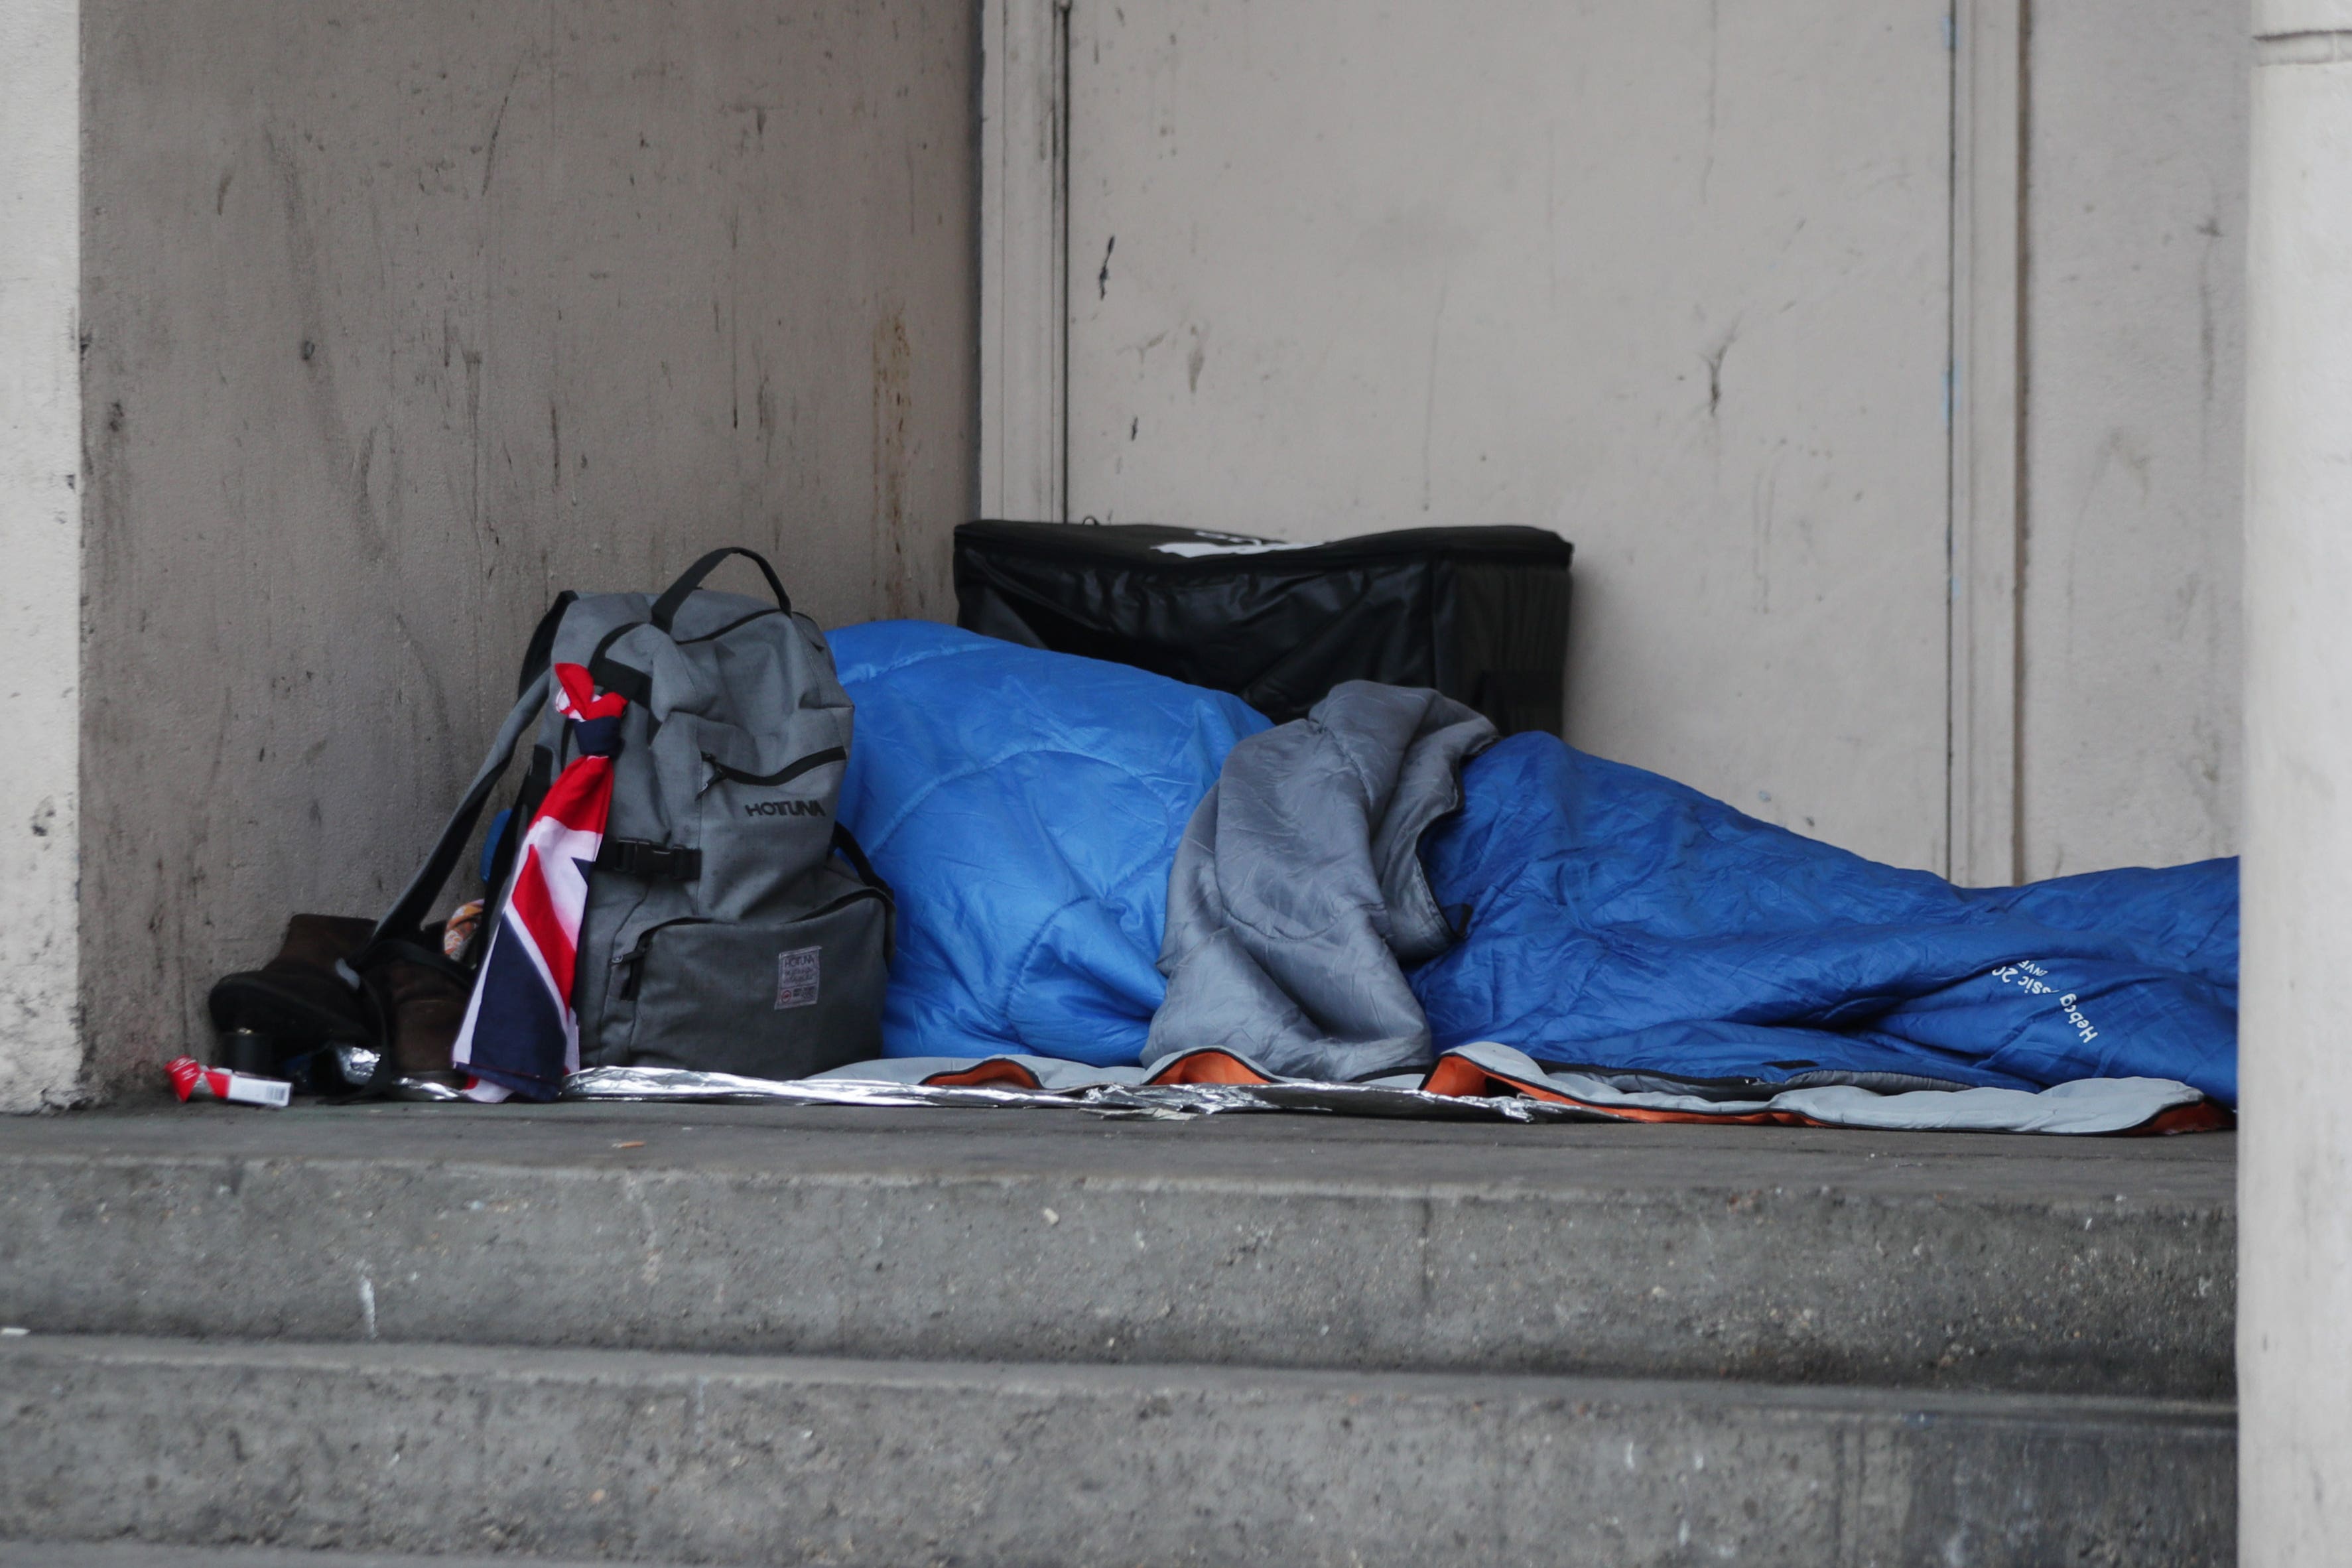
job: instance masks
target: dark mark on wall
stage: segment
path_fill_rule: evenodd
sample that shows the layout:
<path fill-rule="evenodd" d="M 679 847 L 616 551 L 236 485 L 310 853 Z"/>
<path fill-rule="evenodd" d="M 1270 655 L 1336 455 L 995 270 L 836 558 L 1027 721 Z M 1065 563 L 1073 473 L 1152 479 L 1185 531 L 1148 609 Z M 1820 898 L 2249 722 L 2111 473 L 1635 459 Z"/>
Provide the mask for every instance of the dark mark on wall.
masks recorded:
<path fill-rule="evenodd" d="M 1097 277 L 1098 291 L 1098 300 L 1107 298 L 1107 291 L 1110 258 L 1116 243 L 1116 236 L 1112 235 L 1108 241 L 1102 264 Z"/>
<path fill-rule="evenodd" d="M 928 605 L 914 579 L 908 549 L 906 503 L 912 351 L 901 312 L 893 310 L 877 322 L 873 344 L 873 491 L 877 520 L 875 573 L 878 613 L 892 619 L 920 615 Z"/>
<path fill-rule="evenodd" d="M 2194 230 L 2208 241 L 2200 258 L 2199 288 L 2200 324 L 2200 400 L 2207 411 L 2210 409 L 2215 393 L 2216 353 L 2216 326 L 2213 294 L 2212 266 L 2215 247 L 2210 242 L 2220 240 L 2223 232 L 2217 215 L 2210 215 Z M 2210 431 L 2210 419 L 2200 433 L 2200 451 Z"/>
<path fill-rule="evenodd" d="M 740 329 L 740 246 L 741 212 L 740 206 L 730 212 L 729 219 L 730 248 L 727 319 L 730 342 L 730 429 L 740 430 L 740 369 L 741 335 Z"/>
<path fill-rule="evenodd" d="M 1737 338 L 1738 327 L 1736 323 L 1727 331 L 1723 340 L 1713 351 L 1702 356 L 1708 368 L 1708 398 L 1707 412 L 1711 418 L 1717 415 L 1721 400 L 1721 367 L 1728 350 Z"/>
<path fill-rule="evenodd" d="M 465 380 L 468 447 L 470 458 L 468 512 L 473 531 L 478 539 L 485 531 L 483 482 L 486 451 L 482 426 L 483 395 L 482 392 L 484 351 L 466 348 L 460 343 L 460 356 Z M 364 500 L 368 493 L 363 482 L 361 492 Z"/>
<path fill-rule="evenodd" d="M 510 75 L 487 138 L 480 195 L 487 196 L 492 183 L 499 140 L 509 104 L 523 67 L 520 62 Z"/>
<path fill-rule="evenodd" d="M 316 343 L 311 340 L 306 339 L 301 342 L 299 353 L 301 359 L 306 362 L 310 362 L 314 358 L 316 352 Z"/>
<path fill-rule="evenodd" d="M 275 174 L 282 210 L 281 236 L 285 249 L 283 274 L 276 279 L 282 289 L 284 310 L 289 319 L 320 328 L 332 316 L 326 304 L 326 280 L 330 269 L 322 264 L 320 226 L 313 218 L 302 176 L 302 160 L 275 127 L 266 121 L 260 130 L 267 170 Z M 315 384 L 303 401 L 313 425 L 318 449 L 338 462 L 352 462 L 345 472 L 353 480 L 346 520 L 354 532 L 362 559 L 371 562 L 383 560 L 388 552 L 387 531 L 355 461 L 348 456 L 361 447 L 339 394 L 334 361 L 320 356 L 314 364 Z M 301 142 L 316 148 L 317 139 L 305 132 Z"/>

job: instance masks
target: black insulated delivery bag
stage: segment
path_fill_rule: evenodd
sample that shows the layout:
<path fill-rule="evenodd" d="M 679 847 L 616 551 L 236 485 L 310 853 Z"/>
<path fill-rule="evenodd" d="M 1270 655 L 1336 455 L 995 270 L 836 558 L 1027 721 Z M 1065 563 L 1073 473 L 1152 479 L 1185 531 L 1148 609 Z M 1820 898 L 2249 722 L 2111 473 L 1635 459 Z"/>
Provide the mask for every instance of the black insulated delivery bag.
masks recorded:
<path fill-rule="evenodd" d="M 1130 665 L 1239 696 L 1277 723 L 1300 717 L 1337 684 L 1352 679 L 1435 689 L 1478 710 L 1505 733 L 1562 728 L 1571 546 L 1552 532 L 1523 525 L 1413 529 L 1308 545 L 1168 526 L 1028 523 L 979 521 L 955 531 L 954 575 L 961 626 L 1008 641 Z"/>

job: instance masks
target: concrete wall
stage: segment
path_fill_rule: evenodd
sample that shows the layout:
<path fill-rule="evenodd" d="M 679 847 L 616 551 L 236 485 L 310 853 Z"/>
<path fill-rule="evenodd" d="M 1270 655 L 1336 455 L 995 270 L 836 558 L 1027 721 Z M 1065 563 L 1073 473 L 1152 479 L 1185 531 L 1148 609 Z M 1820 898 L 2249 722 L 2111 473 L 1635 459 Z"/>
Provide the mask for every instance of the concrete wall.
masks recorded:
<path fill-rule="evenodd" d="M 1580 545 L 1569 734 L 1577 743 L 1674 774 L 1760 815 L 1874 856 L 1994 881 L 2233 852 L 2238 812 L 2242 259 L 2247 117 L 2242 0 L 2081 0 L 2025 6 L 2018 596 L 1984 619 L 2019 640 L 2020 679 L 2001 669 L 1997 753 L 1947 723 L 1951 656 L 1938 625 L 1953 603 L 1943 408 L 1955 300 L 1944 231 L 1952 213 L 1948 6 L 1684 3 L 1639 7 L 1407 4 L 1352 34 L 1344 5 L 1253 8 L 1235 0 L 1131 0 L 1070 12 L 1068 511 L 1322 537 L 1406 523 L 1509 520 L 1553 525 Z M 1995 780 L 2004 825 L 1991 854 L 1946 845 L 1947 768 Z M 2007 116 L 1965 151 L 2015 161 Z M 1964 62 L 1964 73 L 2015 69 L 2005 53 Z"/>
<path fill-rule="evenodd" d="M 74 891 L 77 852 L 80 510 L 78 484 L 79 395 L 76 357 L 79 234 L 76 0 L 0 0 L 0 1111 L 37 1109 L 71 1097 L 79 1063 L 75 1013 L 78 966 Z"/>
<path fill-rule="evenodd" d="M 2238 842 L 2243 300 L 2248 112 L 2243 0 L 2073 0 L 2031 7 L 2026 224 L 2026 450 L 2021 585 L 2021 874 L 2035 878 L 2131 863 L 2163 864 L 2234 852 Z"/>
<path fill-rule="evenodd" d="M 376 912 L 415 863 L 509 700 L 523 637 L 554 590 L 656 586 L 710 544 L 760 546 L 821 623 L 949 612 L 947 532 L 970 506 L 974 432 L 973 20 L 967 0 L 874 0 L 824 6 L 715 0 L 604 0 L 530 8 L 494 1 L 84 0 L 87 651 L 82 931 L 92 1092 L 148 1089 L 158 1059 L 205 1037 L 200 997 L 215 974 L 267 958 L 289 911 Z"/>
<path fill-rule="evenodd" d="M 1945 0 L 1664 0 L 1650 5 L 1408 0 L 1368 26 L 1352 0 L 1124 0 L 1070 12 L 1068 503 L 1071 513 L 1324 539 L 1405 526 L 1513 522 L 1552 528 L 1577 546 L 1566 734 L 1579 747 L 1668 774 L 1769 819 L 1887 861 L 1940 868 L 1947 861 L 1948 384 L 1953 72 Z"/>

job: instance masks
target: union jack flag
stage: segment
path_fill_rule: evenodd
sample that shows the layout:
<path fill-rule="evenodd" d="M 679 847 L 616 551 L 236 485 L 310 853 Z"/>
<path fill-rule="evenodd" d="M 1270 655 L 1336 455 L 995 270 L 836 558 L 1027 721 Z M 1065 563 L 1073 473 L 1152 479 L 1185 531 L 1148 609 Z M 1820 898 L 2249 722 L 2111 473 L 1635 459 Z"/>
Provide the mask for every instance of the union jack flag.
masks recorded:
<path fill-rule="evenodd" d="M 553 1100 L 565 1075 L 579 1068 L 579 1029 L 572 997 L 589 876 L 601 848 L 611 804 L 614 764 L 625 698 L 597 691 L 583 666 L 561 663 L 554 665 L 556 710 L 564 717 L 571 761 L 554 780 L 524 830 L 512 877 L 453 1051 L 453 1063 L 470 1076 L 466 1094 L 479 1100 L 502 1100 L 511 1095 L 537 1100 Z"/>

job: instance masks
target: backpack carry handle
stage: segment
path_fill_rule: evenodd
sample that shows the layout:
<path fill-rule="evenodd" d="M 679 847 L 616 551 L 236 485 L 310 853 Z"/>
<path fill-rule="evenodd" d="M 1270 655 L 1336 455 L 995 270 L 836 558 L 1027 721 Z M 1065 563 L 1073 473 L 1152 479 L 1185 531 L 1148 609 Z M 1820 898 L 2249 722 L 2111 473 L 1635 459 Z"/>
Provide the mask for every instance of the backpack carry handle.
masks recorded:
<path fill-rule="evenodd" d="M 790 614 L 792 604 L 777 573 L 764 557 L 747 547 L 732 546 L 711 551 L 685 571 L 656 602 L 651 612 L 651 623 L 666 635 L 670 635 L 674 619 L 688 597 L 714 569 L 730 555 L 742 555 L 757 564 L 772 591 L 781 610 Z"/>

